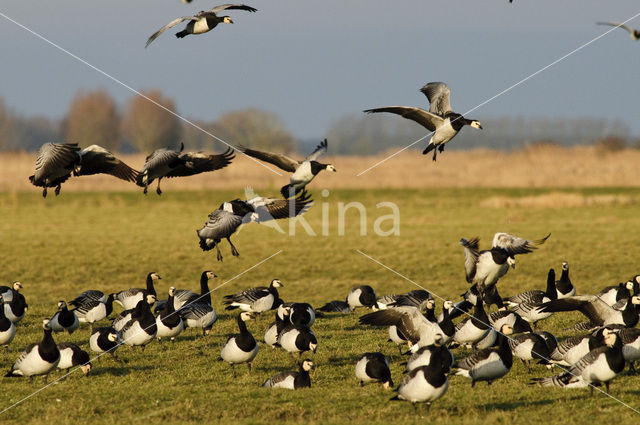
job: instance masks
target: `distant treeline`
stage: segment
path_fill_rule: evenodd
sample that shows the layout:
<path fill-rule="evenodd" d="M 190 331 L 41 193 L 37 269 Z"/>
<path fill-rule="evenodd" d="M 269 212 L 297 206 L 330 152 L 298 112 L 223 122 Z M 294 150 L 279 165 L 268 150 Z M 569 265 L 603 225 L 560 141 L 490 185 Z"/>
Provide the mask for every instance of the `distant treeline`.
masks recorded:
<path fill-rule="evenodd" d="M 224 148 L 223 144 L 210 142 L 214 135 L 230 143 L 280 151 L 310 151 L 324 136 L 330 140 L 330 153 L 340 155 L 371 155 L 409 145 L 422 137 L 426 139 L 414 144 L 413 149 L 423 149 L 428 140 L 425 129 L 413 122 L 396 116 L 383 114 L 367 115 L 360 113 L 347 115 L 335 121 L 324 134 L 313 140 L 298 140 L 288 131 L 280 118 L 271 112 L 253 108 L 228 112 L 216 120 L 208 121 L 192 120 L 200 129 L 184 122 L 171 112 L 178 114 L 173 100 L 163 95 L 160 90 L 150 90 L 141 92 L 147 99 L 134 95 L 123 108 L 119 108 L 111 96 L 104 89 L 90 92 L 80 92 L 74 97 L 64 118 L 57 120 L 36 116 L 26 117 L 13 112 L 0 97 L 0 150 L 9 151 L 25 150 L 32 151 L 48 141 L 78 142 L 83 146 L 98 144 L 114 151 L 147 153 L 159 147 L 175 146 L 182 140 L 189 149 L 215 150 Z M 629 127 L 624 122 L 597 118 L 544 118 L 503 117 L 483 119 L 484 131 L 465 128 L 447 148 L 452 149 L 486 148 L 508 150 L 536 144 L 555 144 L 561 146 L 604 144 L 610 149 L 620 149 L 626 147 L 640 147 L 640 141 L 631 139 Z"/>

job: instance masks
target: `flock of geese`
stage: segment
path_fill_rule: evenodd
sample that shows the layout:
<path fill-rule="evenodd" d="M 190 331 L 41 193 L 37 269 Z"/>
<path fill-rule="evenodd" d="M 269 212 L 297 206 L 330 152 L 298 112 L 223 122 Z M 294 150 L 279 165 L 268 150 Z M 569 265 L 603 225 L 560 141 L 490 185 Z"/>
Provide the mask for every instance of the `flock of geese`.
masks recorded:
<path fill-rule="evenodd" d="M 323 339 L 312 330 L 316 319 L 325 320 L 330 316 L 350 314 L 361 307 L 374 310 L 359 317 L 359 324 L 388 328 L 388 339 L 405 358 L 405 372 L 392 400 L 405 400 L 413 404 L 423 403 L 428 407 L 447 392 L 451 374 L 470 379 L 472 387 L 481 380 L 490 384 L 508 374 L 518 357 L 531 373 L 533 361 L 548 368 L 559 367 L 560 373 L 544 378 L 531 378 L 530 385 L 578 388 L 605 385 L 608 392 L 611 380 L 622 373 L 626 364 L 633 372 L 635 360 L 640 359 L 640 329 L 636 327 L 640 311 L 640 275 L 591 295 L 577 295 L 569 275 L 569 265 L 564 261 L 561 276 L 557 281 L 554 269 L 549 270 L 545 288 L 502 297 L 497 290 L 499 279 L 515 266 L 515 256 L 533 252 L 550 237 L 532 240 L 497 232 L 490 249 L 478 251 L 478 238 L 460 240 L 465 259 L 464 268 L 470 288 L 458 301 L 443 300 L 441 312 L 436 316 L 434 295 L 423 289 L 401 294 L 378 295 L 370 285 L 355 286 L 342 300 L 332 300 L 317 308 L 306 302 L 285 302 L 278 291 L 285 286 L 279 279 L 273 279 L 268 286 L 255 287 L 223 296 L 222 303 L 227 311 L 241 310 L 237 317 L 238 333 L 230 336 L 220 350 L 220 359 L 229 364 L 235 377 L 235 365 L 246 364 L 248 374 L 260 350 L 260 344 L 249 328 L 249 322 L 258 316 L 274 312 L 274 321 L 265 328 L 262 340 L 266 346 L 287 351 L 298 367 L 264 379 L 262 387 L 297 389 L 311 386 L 311 371 L 316 367 L 313 361 L 302 356 L 315 353 Z M 88 348 L 95 355 L 110 354 L 116 359 L 116 351 L 122 344 L 143 349 L 154 340 L 179 341 L 179 335 L 187 328 L 200 329 L 204 336 L 211 332 L 218 316 L 212 302 L 209 280 L 217 277 L 212 271 L 201 273 L 199 292 L 169 287 L 167 300 L 157 300 L 156 286 L 161 277 L 155 272 L 148 273 L 145 288 L 132 288 L 107 294 L 97 290 L 87 290 L 68 302 L 58 301 L 56 313 L 43 321 L 43 339 L 25 349 L 7 373 L 6 377 L 43 375 L 45 383 L 51 370 L 78 367 L 87 375 L 92 367 L 89 353 L 75 344 L 54 341 L 53 333 L 77 331 L 83 323 L 89 323 Z M 8 346 L 16 334 L 16 325 L 27 313 L 27 304 L 19 281 L 0 288 L 0 345 Z M 366 352 L 353 358 L 355 376 L 361 385 L 376 382 L 389 389 L 394 385 L 388 357 L 380 352 Z M 578 334 L 559 341 L 549 330 L 541 330 L 539 324 L 554 313 L 579 310 L 588 320 L 570 327 Z M 473 350 L 465 357 L 455 350 L 461 347 Z M 95 323 L 111 319 L 110 326 L 93 327 Z M 115 302 L 123 308 L 112 320 Z M 490 313 L 488 303 L 494 303 L 500 308 Z"/>

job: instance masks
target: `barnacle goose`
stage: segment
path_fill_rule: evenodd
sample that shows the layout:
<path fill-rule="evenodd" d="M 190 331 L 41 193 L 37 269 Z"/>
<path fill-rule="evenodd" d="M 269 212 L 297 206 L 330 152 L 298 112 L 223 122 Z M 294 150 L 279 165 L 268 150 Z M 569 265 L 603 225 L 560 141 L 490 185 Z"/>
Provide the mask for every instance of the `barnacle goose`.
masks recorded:
<path fill-rule="evenodd" d="M 184 21 L 188 21 L 187 26 L 181 31 L 175 34 L 177 38 L 182 38 L 190 34 L 203 34 L 213 29 L 220 23 L 233 24 L 233 20 L 228 16 L 218 16 L 217 14 L 225 10 L 243 10 L 256 13 L 257 9 L 249 6 L 238 4 L 223 4 L 206 11 L 201 11 L 194 15 L 177 18 L 165 25 L 149 37 L 145 45 L 145 48 L 166 30 L 174 27 Z"/>
<path fill-rule="evenodd" d="M 91 301 L 98 301 L 104 303 L 107 301 L 107 296 L 102 291 L 96 290 L 88 290 L 83 292 L 77 297 L 70 301 L 69 304 L 74 307 L 78 307 Z"/>
<path fill-rule="evenodd" d="M 631 39 L 636 41 L 640 40 L 640 30 L 635 30 L 624 24 L 616 22 L 597 22 L 597 25 L 604 25 L 611 26 L 623 29 L 629 32 Z"/>
<path fill-rule="evenodd" d="M 233 149 L 230 148 L 222 154 L 207 155 L 200 152 L 182 152 L 184 145 L 182 143 L 179 151 L 175 151 L 168 148 L 162 148 L 155 151 L 146 158 L 144 166 L 136 180 L 137 185 L 144 188 L 143 192 L 146 196 L 148 190 L 148 186 L 156 179 L 158 179 L 156 193 L 161 196 L 160 182 L 162 178 L 183 177 L 221 169 L 229 165 L 234 157 L 233 153 Z"/>
<path fill-rule="evenodd" d="M 71 335 L 79 326 L 79 320 L 74 311 L 69 311 L 65 301 L 62 300 L 58 302 L 58 311 L 49 319 L 50 321 L 49 325 L 54 332 L 62 332 L 66 331 Z"/>
<path fill-rule="evenodd" d="M 531 325 L 520 317 L 517 313 L 511 311 L 505 310 L 500 310 L 489 315 L 489 322 L 493 328 L 500 329 L 502 325 L 507 324 L 511 325 L 513 329 L 513 333 L 532 332 Z"/>
<path fill-rule="evenodd" d="M 133 314 L 136 309 L 136 307 L 126 310 L 124 310 L 118 314 L 112 322 L 112 326 L 116 331 L 120 332 L 125 325 L 132 319 Z M 155 295 L 147 294 L 145 298 L 147 304 L 152 305 L 155 303 L 156 299 Z"/>
<path fill-rule="evenodd" d="M 328 313 L 335 313 L 348 314 L 352 312 L 350 305 L 347 301 L 334 300 L 325 304 L 317 309 L 317 311 Z"/>
<path fill-rule="evenodd" d="M 623 345 L 622 350 L 625 361 L 630 364 L 630 370 L 634 371 L 635 369 L 634 363 L 640 358 L 640 329 L 636 328 L 624 328 L 617 331 Z"/>
<path fill-rule="evenodd" d="M 361 387 L 366 383 L 377 382 L 382 384 L 385 389 L 393 388 L 393 382 L 392 380 L 388 362 L 385 356 L 379 352 L 372 352 L 368 353 L 364 353 L 355 365 L 355 375 L 360 381 Z"/>
<path fill-rule="evenodd" d="M 399 106 L 393 106 L 364 110 L 363 112 L 368 113 L 387 112 L 397 114 L 414 121 L 421 125 L 433 133 L 429 142 L 422 154 L 426 154 L 433 150 L 433 161 L 435 161 L 437 152 L 443 152 L 445 144 L 455 137 L 460 130 L 466 125 L 470 126 L 477 129 L 483 129 L 480 121 L 468 119 L 461 115 L 452 111 L 450 105 L 450 88 L 446 83 L 440 82 L 430 82 L 419 90 L 427 97 L 431 108 L 427 111 L 417 107 Z"/>
<path fill-rule="evenodd" d="M 452 339 L 459 344 L 473 344 L 483 339 L 492 328 L 489 323 L 489 319 L 484 309 L 482 297 L 479 297 L 475 306 L 473 315 L 460 322 L 455 326 L 456 331 Z"/>
<path fill-rule="evenodd" d="M 624 305 L 620 310 L 614 308 L 608 305 L 596 295 L 580 295 L 547 302 L 535 307 L 535 310 L 542 313 L 549 312 L 571 311 L 578 310 L 590 319 L 590 323 L 598 326 L 602 326 L 618 324 L 628 327 L 634 327 L 638 322 L 638 312 L 636 309 L 636 305 L 640 304 L 640 295 L 633 295 Z"/>
<path fill-rule="evenodd" d="M 364 315 L 359 318 L 359 323 L 364 324 L 378 326 L 390 326 L 395 325 L 400 333 L 408 340 L 416 351 L 420 347 L 433 344 L 437 337 L 444 338 L 443 332 L 437 323 L 431 321 L 424 316 L 418 308 L 407 306 L 401 306 L 377 311 Z"/>
<path fill-rule="evenodd" d="M 203 294 L 195 300 L 183 305 L 178 311 L 186 327 L 195 328 L 201 328 L 203 332 L 203 335 L 207 335 L 210 331 L 217 318 L 217 314 L 215 310 L 212 306 L 211 291 L 203 292 Z"/>
<path fill-rule="evenodd" d="M 434 302 L 432 295 L 426 290 L 418 289 L 420 290 L 412 290 L 405 294 L 399 295 L 394 302 L 389 304 L 391 306 L 412 306 L 416 307 L 420 309 L 425 309 L 428 301 Z"/>
<path fill-rule="evenodd" d="M 194 302 L 200 302 L 205 300 L 210 291 L 208 284 L 209 280 L 218 276 L 214 273 L 208 270 L 201 273 L 200 282 L 200 295 L 189 290 L 183 289 L 176 289 L 174 299 L 174 308 L 177 312 L 183 305 Z M 166 301 L 163 300 L 158 302 L 155 308 L 159 310 L 163 306 Z"/>
<path fill-rule="evenodd" d="M 498 309 L 504 308 L 504 304 L 502 298 L 499 293 L 496 285 L 492 285 L 492 286 L 485 288 L 483 295 L 483 301 L 489 310 L 491 305 L 496 305 Z M 465 293 L 461 295 L 465 301 L 468 301 L 471 305 L 475 305 L 477 301 L 478 296 L 480 295 L 480 291 L 477 284 L 473 284 Z M 455 317 L 461 314 L 462 310 L 458 310 L 454 316 Z"/>
<path fill-rule="evenodd" d="M 271 323 L 265 332 L 264 339 L 265 343 L 270 347 L 275 348 L 278 343 L 278 336 L 285 326 L 290 325 L 290 317 L 291 307 L 283 304 L 284 305 L 279 306 L 276 312 L 275 317 L 275 321 Z"/>
<path fill-rule="evenodd" d="M 292 324 L 288 324 L 282 329 L 278 335 L 278 344 L 293 357 L 293 353 L 297 352 L 299 360 L 303 352 L 308 351 L 316 352 L 318 346 L 318 342 L 312 329 L 306 326 L 296 326 Z"/>
<path fill-rule="evenodd" d="M 8 319 L 5 315 L 4 309 L 2 305 L 4 302 L 4 296 L 0 294 L 0 346 L 4 345 L 8 350 L 8 346 L 12 341 L 15 336 L 16 328 L 12 321 Z"/>
<path fill-rule="evenodd" d="M 314 369 L 314 364 L 310 359 L 306 359 L 300 363 L 298 371 L 288 371 L 279 373 L 272 377 L 267 379 L 262 385 L 262 387 L 275 388 L 282 388 L 295 390 L 301 388 L 308 388 L 311 386 L 311 382 L 309 372 L 310 370 Z"/>
<path fill-rule="evenodd" d="M 536 329 L 538 321 L 548 318 L 553 313 L 547 312 L 540 312 L 536 307 L 545 302 L 557 299 L 557 295 L 555 283 L 555 273 L 554 269 L 549 269 L 547 280 L 547 287 L 545 292 L 537 290 L 532 291 L 528 291 L 506 299 L 505 300 L 510 307 L 525 320 L 533 324 Z"/>
<path fill-rule="evenodd" d="M 507 273 L 509 266 L 515 269 L 515 255 L 530 253 L 549 238 L 550 234 L 543 238 L 538 240 L 528 240 L 506 233 L 498 233 L 494 235 L 491 250 L 478 251 L 479 238 L 476 237 L 469 240 L 462 238 L 459 243 L 464 247 L 466 280 L 471 284 L 478 284 L 483 293 L 486 288 L 492 286 L 503 276 Z"/>
<path fill-rule="evenodd" d="M 603 334 L 605 345 L 592 350 L 570 367 L 568 371 L 556 376 L 545 378 L 532 378 L 532 384 L 544 387 L 556 386 L 568 388 L 577 388 L 589 386 L 593 393 L 593 385 L 605 384 L 607 392 L 609 392 L 609 385 L 611 380 L 624 370 L 625 362 L 622 351 L 622 341 L 615 331 L 604 329 Z"/>
<path fill-rule="evenodd" d="M 306 303 L 287 303 L 290 308 L 288 316 L 291 323 L 296 326 L 305 326 L 310 327 L 314 324 L 316 315 L 314 310 L 310 304 Z"/>
<path fill-rule="evenodd" d="M 43 197 L 47 196 L 47 188 L 54 187 L 56 196 L 60 193 L 61 185 L 73 175 L 76 176 L 98 174 L 109 174 L 123 180 L 132 182 L 136 180 L 138 172 L 119 160 L 111 153 L 102 147 L 94 144 L 82 150 L 76 143 L 44 143 L 38 151 L 34 175 L 28 177 L 33 186 L 43 187 Z"/>
<path fill-rule="evenodd" d="M 603 331 L 601 330 L 585 335 L 572 336 L 557 343 L 555 348 L 551 350 L 549 358 L 553 364 L 556 364 L 562 366 L 570 366 L 576 363 L 581 358 L 589 352 L 600 346 L 604 345 Z"/>
<path fill-rule="evenodd" d="M 379 296 L 376 301 L 376 308 L 380 310 L 386 309 L 386 308 L 390 307 L 392 303 L 393 303 L 397 300 L 400 295 L 396 294 L 386 294 L 388 295 Z"/>
<path fill-rule="evenodd" d="M 63 370 L 65 370 L 77 366 L 79 366 L 85 376 L 88 375 L 92 367 L 90 360 L 89 354 L 73 343 L 62 342 L 57 344 L 58 349 L 60 353 L 60 359 L 57 368 Z"/>
<path fill-rule="evenodd" d="M 472 387 L 474 386 L 476 381 L 486 381 L 490 385 L 493 380 L 501 378 L 509 372 L 511 368 L 513 359 L 511 350 L 508 343 L 507 336 L 513 333 L 513 329 L 511 325 L 505 324 L 500 329 L 498 337 L 498 348 L 489 348 L 480 350 L 473 353 L 467 357 L 455 363 L 454 366 L 457 370 L 456 374 L 470 378 Z"/>
<path fill-rule="evenodd" d="M 409 371 L 421 366 L 427 366 L 434 362 L 440 362 L 443 369 L 447 372 L 449 371 L 455 360 L 453 355 L 444 344 L 444 342 L 441 338 L 437 338 L 434 344 L 420 348 L 414 353 L 411 356 L 406 363 L 406 370 Z"/>
<path fill-rule="evenodd" d="M 614 305 L 622 300 L 627 300 L 633 295 L 634 291 L 634 282 L 630 280 L 625 283 L 620 283 L 614 286 L 608 286 L 602 289 L 597 295 L 598 297 L 608 305 L 613 307 Z"/>
<path fill-rule="evenodd" d="M 252 334 L 248 330 L 245 322 L 253 318 L 251 313 L 244 311 L 238 315 L 237 323 L 240 333 L 236 335 L 230 336 L 221 351 L 221 359 L 231 364 L 234 377 L 235 373 L 234 365 L 240 363 L 247 363 L 248 373 L 251 373 L 251 363 L 258 353 L 258 345 Z"/>
<path fill-rule="evenodd" d="M 120 346 L 120 335 L 113 327 L 101 327 L 93 330 L 89 340 L 90 349 L 94 352 L 99 353 L 109 352 L 115 359 L 116 357 L 115 351 Z"/>
<path fill-rule="evenodd" d="M 23 286 L 21 282 L 17 281 L 13 283 L 11 288 L 4 286 L 0 287 L 0 291 L 4 298 L 4 311 L 7 318 L 14 323 L 17 323 L 24 318 L 28 308 L 25 298 L 19 291 Z"/>
<path fill-rule="evenodd" d="M 551 355 L 546 339 L 536 333 L 530 332 L 513 336 L 508 340 L 509 346 L 514 356 L 521 359 L 523 363 L 527 368 L 530 373 L 531 370 L 530 360 L 540 360 L 538 364 L 549 364 L 549 362 Z"/>
<path fill-rule="evenodd" d="M 292 173 L 289 184 L 282 187 L 281 192 L 282 196 L 286 199 L 298 194 L 301 191 L 313 180 L 315 176 L 323 170 L 327 170 L 336 172 L 336 168 L 331 164 L 318 163 L 317 159 L 327 152 L 327 139 L 324 139 L 315 149 L 311 154 L 301 161 L 296 160 L 291 158 L 286 155 L 240 147 L 238 149 L 247 155 L 272 164 L 285 171 Z"/>
<path fill-rule="evenodd" d="M 113 303 L 116 293 L 112 293 L 103 301 L 100 299 L 86 297 L 79 301 L 75 300 L 76 308 L 73 310 L 81 323 L 89 323 L 90 327 L 89 332 L 92 333 L 93 327 L 93 323 L 107 318 L 113 311 Z"/>
<path fill-rule="evenodd" d="M 147 275 L 146 282 L 146 289 L 136 288 L 132 288 L 117 293 L 115 297 L 115 301 L 122 306 L 125 310 L 132 309 L 136 306 L 138 302 L 144 299 L 145 295 L 150 294 L 158 297 L 154 286 L 154 282 L 162 278 L 155 272 L 151 272 Z"/>
<path fill-rule="evenodd" d="M 441 397 L 446 393 L 449 383 L 447 375 L 448 371 L 442 367 L 442 362 L 433 362 L 426 366 L 421 366 L 411 370 L 404 378 L 397 390 L 398 394 L 390 400 L 405 400 L 413 404 L 416 409 L 416 403 L 426 403 L 427 411 L 433 402 Z"/>
<path fill-rule="evenodd" d="M 238 293 L 224 296 L 224 303 L 227 307 L 224 308 L 227 310 L 232 310 L 239 308 L 244 311 L 259 313 L 277 308 L 280 300 L 277 288 L 284 286 L 278 278 L 271 280 L 269 287 L 262 286 L 250 288 Z"/>
<path fill-rule="evenodd" d="M 169 287 L 169 296 L 167 302 L 156 318 L 156 322 L 157 330 L 156 337 L 160 342 L 162 338 L 170 338 L 172 344 L 175 340 L 175 337 L 181 333 L 184 329 L 184 323 L 180 315 L 175 312 L 174 305 L 174 299 L 176 291 L 175 287 Z"/>
<path fill-rule="evenodd" d="M 4 376 L 8 377 L 27 376 L 32 380 L 34 375 L 44 375 L 44 382 L 46 385 L 48 373 L 55 368 L 60 360 L 60 353 L 52 337 L 52 330 L 49 325 L 49 318 L 43 321 L 44 336 L 40 343 L 36 344 L 30 344 L 21 354 L 7 374 Z"/>
<path fill-rule="evenodd" d="M 566 262 L 562 262 L 562 271 L 560 279 L 555 283 L 556 285 L 557 299 L 566 298 L 575 295 L 576 290 L 571 281 L 569 275 L 569 264 Z"/>
<path fill-rule="evenodd" d="M 222 204 L 208 216 L 208 220 L 200 230 L 196 230 L 200 247 L 204 252 L 216 248 L 218 261 L 222 261 L 223 257 L 218 246 L 222 239 L 226 239 L 231 247 L 232 256 L 239 256 L 239 252 L 229 239 L 243 223 L 256 222 L 260 223 L 278 219 L 292 218 L 307 211 L 313 201 L 304 189 L 296 198 L 288 199 L 281 199 L 262 197 L 254 197 L 245 201 L 240 199 L 236 199 Z"/>
<path fill-rule="evenodd" d="M 351 310 L 353 310 L 358 307 L 363 307 L 372 308 L 377 306 L 377 298 L 375 290 L 371 286 L 367 285 L 363 285 L 352 288 L 347 297 L 347 302 Z"/>
<path fill-rule="evenodd" d="M 156 319 L 151 312 L 150 305 L 146 300 L 140 300 L 131 314 L 131 318 L 120 331 L 121 337 L 123 343 L 132 347 L 141 346 L 141 350 L 144 351 L 145 346 L 156 337 L 157 331 Z"/>

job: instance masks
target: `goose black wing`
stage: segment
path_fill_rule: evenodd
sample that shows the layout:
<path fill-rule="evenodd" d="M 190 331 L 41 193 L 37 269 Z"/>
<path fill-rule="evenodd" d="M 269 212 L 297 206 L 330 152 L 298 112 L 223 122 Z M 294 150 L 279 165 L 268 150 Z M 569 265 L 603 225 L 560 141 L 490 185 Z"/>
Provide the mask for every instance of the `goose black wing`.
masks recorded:
<path fill-rule="evenodd" d="M 260 160 L 270 163 L 276 166 L 285 171 L 291 172 L 291 173 L 295 172 L 300 164 L 300 162 L 293 159 L 283 154 L 279 154 L 265 151 L 261 151 L 253 149 L 246 148 L 240 145 L 237 149 L 249 156 L 253 157 Z"/>
<path fill-rule="evenodd" d="M 196 174 L 218 170 L 224 168 L 229 165 L 234 158 L 234 150 L 230 148 L 222 154 L 217 154 L 209 155 L 198 152 L 188 152 L 180 155 L 180 159 L 184 160 L 184 163 L 179 165 L 171 170 L 165 177 L 169 178 L 174 177 L 190 176 Z"/>
<path fill-rule="evenodd" d="M 387 107 L 363 110 L 364 113 L 375 113 L 384 112 L 393 113 L 414 121 L 431 131 L 435 131 L 438 126 L 443 122 L 443 118 L 437 115 L 417 107 L 399 106 L 391 106 Z"/>
<path fill-rule="evenodd" d="M 76 174 L 80 175 L 109 174 L 126 181 L 135 182 L 139 173 L 117 158 L 110 152 L 98 145 L 92 145 L 80 151 L 81 162 L 79 170 Z"/>

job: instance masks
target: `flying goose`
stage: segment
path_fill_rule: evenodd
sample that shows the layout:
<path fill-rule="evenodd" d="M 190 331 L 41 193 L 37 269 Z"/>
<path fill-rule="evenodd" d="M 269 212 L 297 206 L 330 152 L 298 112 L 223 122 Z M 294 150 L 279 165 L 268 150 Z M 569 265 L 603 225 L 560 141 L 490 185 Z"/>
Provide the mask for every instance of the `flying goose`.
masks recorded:
<path fill-rule="evenodd" d="M 8 350 L 8 346 L 12 341 L 15 336 L 16 328 L 12 321 L 5 316 L 5 312 L 2 306 L 4 302 L 4 297 L 0 293 L 0 346 L 4 345 Z"/>
<path fill-rule="evenodd" d="M 65 301 L 62 300 L 58 302 L 58 311 L 49 319 L 50 321 L 49 325 L 54 332 L 63 332 L 65 331 L 71 334 L 79 327 L 79 321 L 77 316 L 74 311 L 69 311 Z"/>
<path fill-rule="evenodd" d="M 543 238 L 538 240 L 528 240 L 506 233 L 499 232 L 494 235 L 491 249 L 479 251 L 478 246 L 479 238 L 473 238 L 469 240 L 462 238 L 459 243 L 464 247 L 466 280 L 471 284 L 478 284 L 484 293 L 485 288 L 493 286 L 498 280 L 507 273 L 509 266 L 515 269 L 515 255 L 530 253 L 549 238 L 550 234 Z"/>
<path fill-rule="evenodd" d="M 230 336 L 221 351 L 221 359 L 231 364 L 234 377 L 235 373 L 234 365 L 238 363 L 247 363 L 248 373 L 251 373 L 251 363 L 256 356 L 258 351 L 258 345 L 252 334 L 248 330 L 245 322 L 253 318 L 251 313 L 244 311 L 238 315 L 237 321 L 240 333 L 239 334 Z"/>
<path fill-rule="evenodd" d="M 279 279 L 273 279 L 268 287 L 260 286 L 247 289 L 238 293 L 224 296 L 224 303 L 227 307 L 224 309 L 231 310 L 238 308 L 244 311 L 259 313 L 273 309 L 278 306 L 278 300 L 280 300 L 277 288 L 284 287 Z"/>
<path fill-rule="evenodd" d="M 453 368 L 457 368 L 456 374 L 470 378 L 472 380 L 471 385 L 473 387 L 477 381 L 486 381 L 490 385 L 493 380 L 501 378 L 509 372 L 511 368 L 513 359 L 511 350 L 508 343 L 507 336 L 513 334 L 513 328 L 509 324 L 504 324 L 500 329 L 498 336 L 498 348 L 489 348 L 480 350 L 473 353 L 467 357 L 455 363 Z"/>
<path fill-rule="evenodd" d="M 312 201 L 306 191 L 302 191 L 296 198 L 286 200 L 262 197 L 256 197 L 245 201 L 238 199 L 229 202 L 225 202 L 217 209 L 210 214 L 207 221 L 202 229 L 196 231 L 199 238 L 199 246 L 204 252 L 216 248 L 218 261 L 222 261 L 222 255 L 218 245 L 222 239 L 226 239 L 231 247 L 233 257 L 240 254 L 230 240 L 231 235 L 239 228 L 241 224 L 253 221 L 258 222 L 263 222 L 275 219 L 291 218 L 303 213 L 308 209 Z"/>
<path fill-rule="evenodd" d="M 43 320 L 44 337 L 39 344 L 30 344 L 21 354 L 5 377 L 29 376 L 31 381 L 35 375 L 44 375 L 44 382 L 46 386 L 48 373 L 56 367 L 60 359 L 60 353 L 52 337 L 52 330 L 49 324 L 49 319 Z"/>
<path fill-rule="evenodd" d="M 93 328 L 93 323 L 107 318 L 113 311 L 113 304 L 116 294 L 112 293 L 107 297 L 105 301 L 101 301 L 100 299 L 92 299 L 88 297 L 82 298 L 82 301 L 74 300 L 76 307 L 73 311 L 78 317 L 79 322 L 84 323 L 89 323 L 89 332 L 91 335 Z"/>
<path fill-rule="evenodd" d="M 640 30 L 635 30 L 624 24 L 616 22 L 597 22 L 598 25 L 604 25 L 616 27 L 623 29 L 630 33 L 631 38 L 636 41 L 640 40 Z"/>
<path fill-rule="evenodd" d="M 85 376 L 87 377 L 92 367 L 90 360 L 89 354 L 75 344 L 66 342 L 62 342 L 57 344 L 58 349 L 60 353 L 60 360 L 57 366 L 57 369 L 66 370 L 76 366 L 79 366 Z"/>
<path fill-rule="evenodd" d="M 54 187 L 56 196 L 60 193 L 61 185 L 73 175 L 77 176 L 99 174 L 109 174 L 126 181 L 136 182 L 138 172 L 127 165 L 104 148 L 97 145 L 92 145 L 84 149 L 80 148 L 77 143 L 46 143 L 39 149 L 36 161 L 35 173 L 28 178 L 34 186 L 43 187 L 43 197 L 47 196 L 47 188 Z"/>
<path fill-rule="evenodd" d="M 390 389 L 393 385 L 388 361 L 382 353 L 378 352 L 372 352 L 368 353 L 364 353 L 356 364 L 355 369 L 356 378 L 359 379 L 362 387 L 366 383 L 377 382 L 383 384 L 384 389 Z"/>
<path fill-rule="evenodd" d="M 569 264 L 566 262 L 562 262 L 562 273 L 560 279 L 556 283 L 557 299 L 569 297 L 575 295 L 576 290 L 571 281 L 569 275 Z"/>
<path fill-rule="evenodd" d="M 311 384 L 309 373 L 310 370 L 314 369 L 314 364 L 310 359 L 305 359 L 299 366 L 299 371 L 293 371 L 281 372 L 272 377 L 267 379 L 262 385 L 262 387 L 275 388 L 282 388 L 295 390 L 301 388 L 309 388 Z"/>
<path fill-rule="evenodd" d="M 10 288 L 5 286 L 0 287 L 0 292 L 4 299 L 3 306 L 0 306 L 0 308 L 4 308 L 5 317 L 14 323 L 18 323 L 26 314 L 28 307 L 24 296 L 19 292 L 23 287 L 22 283 L 18 281 L 15 281 Z"/>
<path fill-rule="evenodd" d="M 183 177 L 189 176 L 205 172 L 209 172 L 221 169 L 229 165 L 234 158 L 233 149 L 229 148 L 224 153 L 208 155 L 200 152 L 183 152 L 185 144 L 181 143 L 180 150 L 175 151 L 168 148 L 157 149 L 146 158 L 143 168 L 137 177 L 136 182 L 137 185 L 144 188 L 143 193 L 147 195 L 148 187 L 156 178 L 158 180 L 156 192 L 161 195 L 160 183 L 162 178 Z"/>
<path fill-rule="evenodd" d="M 544 387 L 556 386 L 568 388 L 577 388 L 589 386 L 592 393 L 593 391 L 593 385 L 605 384 L 607 393 L 609 390 L 610 381 L 615 378 L 618 374 L 624 370 L 625 362 L 622 351 L 622 341 L 615 331 L 604 329 L 603 334 L 605 345 L 592 350 L 570 367 L 568 371 L 556 376 L 545 378 L 532 378 L 532 384 Z"/>
<path fill-rule="evenodd" d="M 160 342 L 162 338 L 170 338 L 171 342 L 174 343 L 175 337 L 181 333 L 185 328 L 184 323 L 181 317 L 174 308 L 174 299 L 176 291 L 175 287 L 170 287 L 168 292 L 169 297 L 163 308 L 156 317 L 156 322 L 157 330 L 156 337 Z"/>
<path fill-rule="evenodd" d="M 631 299 L 624 303 L 624 307 L 618 310 L 608 305 L 596 295 L 581 295 L 550 301 L 537 306 L 534 310 L 541 313 L 579 310 L 582 313 L 590 320 L 590 323 L 596 326 L 602 326 L 619 324 L 628 327 L 634 327 L 638 321 L 638 313 L 635 306 L 640 304 L 640 295 L 634 295 Z"/>
<path fill-rule="evenodd" d="M 364 315 L 359 318 L 359 323 L 364 324 L 378 326 L 388 326 L 395 325 L 405 338 L 417 349 L 420 347 L 433 344 L 438 337 L 444 339 L 443 331 L 437 324 L 428 320 L 416 307 L 403 306 L 377 311 Z"/>
<path fill-rule="evenodd" d="M 147 274 L 146 283 L 146 289 L 138 288 L 132 288 L 117 293 L 115 297 L 115 301 L 127 310 L 135 308 L 138 302 L 144 299 L 146 295 L 152 295 L 156 298 L 157 294 L 154 285 L 154 281 L 162 279 L 156 272 L 151 272 Z"/>
<path fill-rule="evenodd" d="M 419 90 L 427 96 L 431 108 L 427 111 L 417 107 L 399 106 L 393 106 L 364 110 L 363 112 L 368 113 L 387 112 L 397 114 L 414 121 L 418 123 L 433 133 L 431 138 L 427 146 L 423 152 L 425 155 L 433 150 L 433 161 L 435 161 L 437 152 L 443 152 L 445 144 L 455 137 L 460 130 L 466 125 L 470 126 L 477 129 L 483 129 L 479 121 L 468 119 L 459 114 L 452 111 L 450 105 L 450 88 L 446 83 L 440 82 L 430 82 Z"/>
<path fill-rule="evenodd" d="M 431 365 L 418 367 L 412 370 L 406 375 L 397 390 L 398 394 L 390 400 L 405 400 L 413 404 L 416 411 L 417 411 L 416 403 L 426 403 L 426 409 L 429 410 L 432 402 L 443 396 L 446 392 L 449 386 L 448 371 L 442 368 L 441 362 L 432 362 Z"/>
<path fill-rule="evenodd" d="M 166 30 L 174 27 L 184 21 L 189 21 L 184 29 L 176 34 L 176 37 L 182 38 L 190 34 L 203 34 L 215 28 L 219 23 L 232 24 L 234 23 L 229 16 L 218 16 L 217 14 L 225 10 L 243 10 L 256 13 L 257 9 L 245 5 L 223 4 L 206 11 L 201 11 L 194 15 L 177 18 L 167 24 L 150 36 L 146 43 L 145 48 Z"/>
<path fill-rule="evenodd" d="M 116 357 L 115 351 L 120 346 L 120 335 L 113 327 L 101 327 L 93 330 L 89 340 L 89 345 L 92 351 L 100 354 L 102 353 L 109 352 L 115 359 Z"/>
<path fill-rule="evenodd" d="M 319 157 L 326 153 L 327 149 L 327 139 L 324 139 L 315 149 L 311 154 L 301 161 L 296 160 L 282 154 L 256 150 L 240 146 L 238 149 L 247 155 L 272 164 L 287 172 L 293 173 L 290 179 L 290 183 L 281 188 L 281 194 L 286 199 L 296 195 L 306 187 L 320 171 L 325 170 L 336 172 L 335 167 L 331 164 L 324 164 L 317 161 Z"/>

